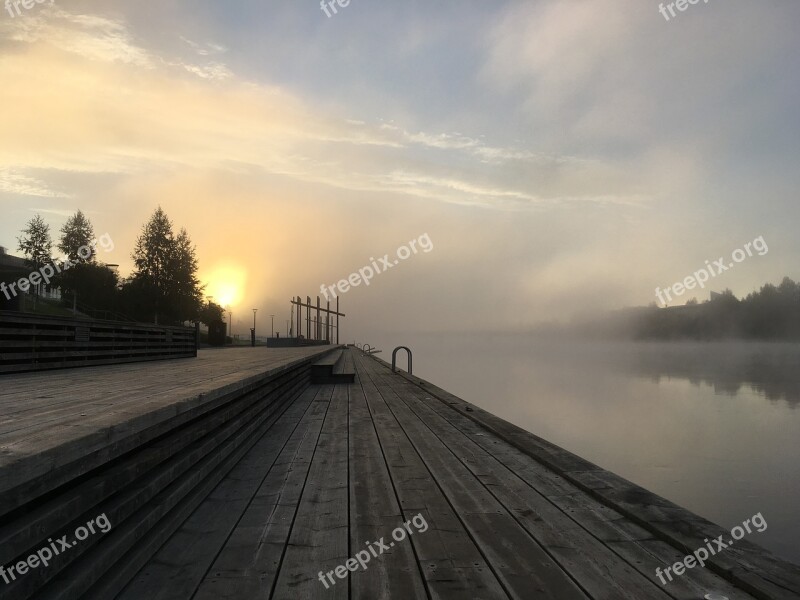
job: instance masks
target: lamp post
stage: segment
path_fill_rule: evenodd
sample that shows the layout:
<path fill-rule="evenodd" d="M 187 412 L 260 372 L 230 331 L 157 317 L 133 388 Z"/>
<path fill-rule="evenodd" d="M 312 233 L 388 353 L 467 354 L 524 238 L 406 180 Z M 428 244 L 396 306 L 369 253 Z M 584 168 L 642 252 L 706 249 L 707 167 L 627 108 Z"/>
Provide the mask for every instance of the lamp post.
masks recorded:
<path fill-rule="evenodd" d="M 254 348 L 255 344 L 256 320 L 256 313 L 258 309 L 254 307 L 253 311 L 253 315 L 254 319 L 253 322 L 253 326 L 251 334 L 251 344 Z"/>
<path fill-rule="evenodd" d="M 274 336 L 275 334 L 274 323 L 274 319 L 275 315 L 273 314 L 270 315 L 271 319 L 271 329 L 270 336 Z"/>

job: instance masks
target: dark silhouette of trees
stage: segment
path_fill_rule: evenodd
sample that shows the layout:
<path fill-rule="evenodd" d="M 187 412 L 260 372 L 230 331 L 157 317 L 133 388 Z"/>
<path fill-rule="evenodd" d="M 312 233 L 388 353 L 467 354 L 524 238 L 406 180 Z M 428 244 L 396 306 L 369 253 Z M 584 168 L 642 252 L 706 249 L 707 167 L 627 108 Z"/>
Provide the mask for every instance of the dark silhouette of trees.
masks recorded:
<path fill-rule="evenodd" d="M 132 256 L 136 268 L 130 279 L 123 285 L 123 296 L 127 307 L 138 319 L 177 323 L 198 318 L 202 304 L 202 288 L 197 277 L 198 266 L 195 249 L 185 229 L 181 229 L 178 236 L 174 236 L 172 224 L 164 211 L 159 206 L 144 227 L 136 242 Z"/>
<path fill-rule="evenodd" d="M 75 264 L 87 264 L 95 261 L 96 255 L 96 250 L 93 244 L 95 239 L 94 230 L 92 224 L 79 209 L 73 216 L 69 217 L 60 230 L 61 235 L 60 240 L 58 245 L 58 249 Z"/>
<path fill-rule="evenodd" d="M 82 311 L 93 309 L 90 313 L 94 316 L 105 313 L 119 313 L 119 281 L 118 274 L 106 265 L 95 262 L 75 265 L 62 275 L 69 278 L 70 289 L 62 291 L 64 304 L 70 308 L 73 304 L 73 297 L 77 298 L 77 308 Z M 109 318 L 108 315 L 101 318 Z"/>
<path fill-rule="evenodd" d="M 37 271 L 43 266 L 52 262 L 52 243 L 49 227 L 40 215 L 36 214 L 28 223 L 25 229 L 21 232 L 22 236 L 18 238 L 18 250 L 22 251 L 25 258 L 32 272 Z M 34 289 L 34 295 L 38 298 L 40 286 L 35 284 Z M 28 291 L 24 289 L 20 291 Z"/>
<path fill-rule="evenodd" d="M 215 323 L 224 321 L 224 311 L 223 307 L 211 301 L 208 301 L 202 305 L 199 314 L 199 320 L 205 324 L 208 325 Z"/>
<path fill-rule="evenodd" d="M 48 264 L 53 264 L 57 273 L 52 279 L 52 285 L 60 287 L 64 305 L 99 318 L 117 318 L 124 316 L 140 321 L 174 324 L 198 320 L 208 325 L 223 321 L 224 311 L 221 306 L 203 299 L 203 288 L 197 276 L 198 268 L 196 249 L 184 227 L 175 235 L 171 221 L 159 206 L 143 227 L 132 253 L 135 269 L 131 276 L 121 282 L 116 271 L 97 260 L 95 231 L 90 220 L 79 210 L 65 222 L 61 229 L 57 248 L 63 254 L 57 262 L 52 257 L 52 244 L 49 227 L 38 213 L 29 223 L 18 238 L 19 250 L 23 252 L 32 273 Z"/>
<path fill-rule="evenodd" d="M 185 228 L 181 229 L 174 241 L 172 269 L 172 277 L 169 300 L 181 320 L 195 320 L 199 319 L 201 309 L 203 305 L 203 287 L 197 277 L 198 263 L 196 256 L 196 248 L 192 243 Z"/>
<path fill-rule="evenodd" d="M 73 216 L 69 217 L 62 227 L 58 248 L 69 262 L 69 267 L 57 275 L 54 283 L 61 288 L 63 301 L 66 306 L 77 307 L 78 302 L 100 311 L 115 311 L 118 280 L 116 273 L 104 265 L 97 263 L 94 229 L 88 218 L 79 209 Z"/>
<path fill-rule="evenodd" d="M 716 295 L 712 299 L 701 304 L 688 303 L 684 306 L 664 308 L 649 307 L 634 316 L 634 337 L 641 339 L 697 339 L 704 340 L 734 338 L 769 340 L 800 340 L 800 285 L 787 277 L 779 285 L 767 284 L 757 291 L 740 300 L 729 290 Z"/>

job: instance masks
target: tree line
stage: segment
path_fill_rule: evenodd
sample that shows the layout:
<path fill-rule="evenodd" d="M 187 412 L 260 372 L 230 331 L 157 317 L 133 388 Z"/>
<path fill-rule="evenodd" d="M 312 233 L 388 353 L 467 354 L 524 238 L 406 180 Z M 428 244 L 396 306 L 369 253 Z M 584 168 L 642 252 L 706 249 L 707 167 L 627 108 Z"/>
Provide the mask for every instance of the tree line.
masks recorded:
<path fill-rule="evenodd" d="M 159 206 L 142 228 L 131 255 L 134 262 L 134 270 L 128 278 L 121 278 L 115 270 L 98 260 L 94 227 L 80 209 L 61 226 L 56 247 L 72 265 L 52 278 L 52 285 L 61 289 L 64 306 L 85 310 L 123 315 L 136 321 L 170 324 L 198 321 L 208 324 L 223 321 L 223 307 L 204 299 L 204 287 L 197 278 L 198 264 L 195 248 L 186 229 L 181 227 L 176 234 L 172 222 Z M 53 258 L 53 244 L 49 226 L 38 213 L 29 221 L 18 238 L 19 248 L 29 266 L 34 272 L 47 264 L 59 262 Z M 40 293 L 38 285 L 34 290 L 34 295 Z"/>
<path fill-rule="evenodd" d="M 633 321 L 633 334 L 636 339 L 671 339 L 686 338 L 703 340 L 733 338 L 760 340 L 800 340 L 800 284 L 786 276 L 779 285 L 768 284 L 742 298 L 738 298 L 728 289 L 702 304 L 693 299 L 684 306 L 665 308 L 650 307 L 638 313 Z"/>

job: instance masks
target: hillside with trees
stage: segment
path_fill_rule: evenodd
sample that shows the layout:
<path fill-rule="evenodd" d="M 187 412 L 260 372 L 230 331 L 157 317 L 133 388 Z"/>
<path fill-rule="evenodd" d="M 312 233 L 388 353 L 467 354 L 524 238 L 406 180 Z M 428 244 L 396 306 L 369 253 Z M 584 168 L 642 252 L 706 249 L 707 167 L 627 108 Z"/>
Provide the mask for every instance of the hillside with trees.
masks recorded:
<path fill-rule="evenodd" d="M 760 289 L 739 300 L 729 289 L 703 303 L 688 303 L 684 306 L 665 308 L 650 307 L 636 316 L 633 323 L 632 334 L 637 339 L 687 339 L 710 340 L 733 338 L 759 340 L 800 340 L 800 285 L 786 276 L 779 285 L 767 284 Z"/>

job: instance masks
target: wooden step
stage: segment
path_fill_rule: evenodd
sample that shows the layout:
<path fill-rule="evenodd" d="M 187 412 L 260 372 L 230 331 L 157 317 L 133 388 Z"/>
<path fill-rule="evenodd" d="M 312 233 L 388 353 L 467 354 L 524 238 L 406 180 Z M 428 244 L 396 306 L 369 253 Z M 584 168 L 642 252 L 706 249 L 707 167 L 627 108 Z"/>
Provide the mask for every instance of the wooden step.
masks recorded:
<path fill-rule="evenodd" d="M 44 600 L 74 600 L 94 598 L 98 600 L 115 597 L 138 571 L 142 567 L 260 438 L 264 436 L 281 414 L 276 412 L 265 422 L 260 419 L 253 422 L 167 488 L 135 514 L 116 533 L 116 537 L 103 547 L 98 547 L 79 564 L 73 565 L 63 579 L 54 581 L 37 598 Z M 284 411 L 299 393 L 298 389 L 281 405 Z"/>
<path fill-rule="evenodd" d="M 334 366 L 333 375 L 335 380 L 334 383 L 353 383 L 355 380 L 355 369 L 353 359 L 352 350 L 347 349 L 342 352 L 342 359 Z"/>
<path fill-rule="evenodd" d="M 277 370 L 246 382 L 209 402 L 154 425 L 156 432 L 141 431 L 131 440 L 121 440 L 125 451 L 120 454 L 112 447 L 89 459 L 90 469 L 74 461 L 5 492 L 1 503 L 6 509 L 0 518 L 0 565 L 13 565 L 64 535 L 73 541 L 75 529 L 104 513 L 113 527 L 108 533 L 92 535 L 51 560 L 47 567 L 39 566 L 3 586 L 2 597 L 76 599 L 86 597 L 91 589 L 96 598 L 110 598 L 117 593 L 219 482 L 280 417 L 310 383 L 313 357 L 289 368 Z M 145 441 L 135 446 L 136 439 Z"/>
<path fill-rule="evenodd" d="M 207 447 L 207 451 L 213 451 L 215 440 L 222 440 L 223 424 L 229 423 L 244 411 L 263 400 L 266 395 L 277 390 L 282 378 L 276 378 L 261 389 L 246 394 L 209 414 L 172 431 L 139 450 L 129 453 L 62 488 L 59 494 L 49 494 L 25 505 L 24 516 L 9 515 L 0 520 L 0 564 L 6 564 L 22 549 L 33 547 L 40 531 L 53 531 L 81 517 L 113 494 L 121 490 L 168 459 L 174 458 L 185 448 L 213 432 L 214 436 Z M 295 376 L 308 376 L 303 372 Z"/>
<path fill-rule="evenodd" d="M 350 349 L 339 349 L 327 355 L 312 366 L 312 384 L 350 383 L 354 382 L 355 376 Z M 349 367 L 347 366 L 349 356 Z"/>

